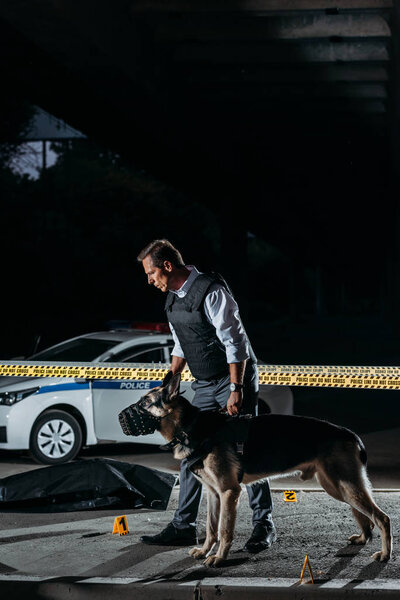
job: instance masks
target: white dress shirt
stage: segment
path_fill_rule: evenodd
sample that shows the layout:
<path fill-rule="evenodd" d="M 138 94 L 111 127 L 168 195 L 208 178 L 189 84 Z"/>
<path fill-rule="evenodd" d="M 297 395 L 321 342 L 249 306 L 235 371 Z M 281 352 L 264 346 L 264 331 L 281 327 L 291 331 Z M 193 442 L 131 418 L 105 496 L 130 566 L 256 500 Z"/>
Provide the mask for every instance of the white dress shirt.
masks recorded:
<path fill-rule="evenodd" d="M 220 283 L 212 283 L 204 301 L 204 310 L 207 320 L 215 327 L 217 336 L 226 349 L 227 363 L 238 363 L 249 358 L 249 353 L 247 336 L 240 318 L 238 306 L 235 300 Z M 201 273 L 192 265 L 186 265 L 186 269 L 190 270 L 190 275 L 183 285 L 177 290 L 170 290 L 180 298 L 185 297 L 191 286 L 195 280 Z M 174 347 L 172 351 L 172 355 L 185 358 L 184 354 L 175 331 L 171 323 L 169 323 L 174 342 Z"/>

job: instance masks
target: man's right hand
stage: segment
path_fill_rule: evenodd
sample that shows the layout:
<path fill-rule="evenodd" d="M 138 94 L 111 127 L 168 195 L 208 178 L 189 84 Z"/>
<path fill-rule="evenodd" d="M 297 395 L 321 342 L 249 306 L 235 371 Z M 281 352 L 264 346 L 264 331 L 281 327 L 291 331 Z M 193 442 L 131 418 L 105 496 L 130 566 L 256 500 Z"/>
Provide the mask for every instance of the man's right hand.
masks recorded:
<path fill-rule="evenodd" d="M 243 401 L 243 390 L 237 391 L 231 392 L 231 393 L 228 399 L 227 406 L 227 411 L 230 416 L 234 416 L 239 414 L 240 412 Z"/>

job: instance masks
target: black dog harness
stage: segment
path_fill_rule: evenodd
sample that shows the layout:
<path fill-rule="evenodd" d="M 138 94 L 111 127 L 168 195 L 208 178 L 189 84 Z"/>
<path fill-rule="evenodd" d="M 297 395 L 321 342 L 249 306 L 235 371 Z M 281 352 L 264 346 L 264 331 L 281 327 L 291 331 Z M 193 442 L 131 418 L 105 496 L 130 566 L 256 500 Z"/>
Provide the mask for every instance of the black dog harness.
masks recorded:
<path fill-rule="evenodd" d="M 252 416 L 249 414 L 233 416 L 227 417 L 226 421 L 210 437 L 203 440 L 191 453 L 187 458 L 187 467 L 195 474 L 197 468 L 202 466 L 202 461 L 212 450 L 215 445 L 221 443 L 226 443 L 231 444 L 236 454 L 236 457 L 241 466 L 238 476 L 239 483 L 241 482 L 244 472 L 242 463 L 246 448 Z"/>

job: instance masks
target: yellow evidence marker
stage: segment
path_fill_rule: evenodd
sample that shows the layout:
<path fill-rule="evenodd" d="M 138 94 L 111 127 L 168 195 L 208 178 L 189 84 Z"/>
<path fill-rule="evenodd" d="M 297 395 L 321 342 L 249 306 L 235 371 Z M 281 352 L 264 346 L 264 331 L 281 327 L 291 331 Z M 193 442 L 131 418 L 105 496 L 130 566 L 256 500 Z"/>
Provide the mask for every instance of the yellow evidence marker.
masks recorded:
<path fill-rule="evenodd" d="M 126 515 L 124 515 L 115 518 L 112 534 L 119 533 L 119 535 L 125 535 L 130 532 L 129 531 Z"/>
<path fill-rule="evenodd" d="M 284 490 L 284 498 L 285 502 L 297 502 L 297 499 L 295 491 Z"/>
<path fill-rule="evenodd" d="M 308 555 L 306 555 L 302 569 L 300 577 L 300 583 L 302 583 L 306 567 L 307 565 L 310 575 L 312 585 L 313 583 L 314 585 L 314 580 L 312 572 L 311 567 L 309 560 Z"/>

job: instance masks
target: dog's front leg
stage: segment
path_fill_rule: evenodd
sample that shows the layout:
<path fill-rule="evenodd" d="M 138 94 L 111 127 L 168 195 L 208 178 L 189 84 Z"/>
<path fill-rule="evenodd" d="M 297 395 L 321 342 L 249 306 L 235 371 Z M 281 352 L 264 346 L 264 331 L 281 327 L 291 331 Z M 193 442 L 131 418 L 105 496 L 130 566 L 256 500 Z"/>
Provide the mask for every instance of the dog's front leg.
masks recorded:
<path fill-rule="evenodd" d="M 241 491 L 240 484 L 238 486 L 224 491 L 220 493 L 221 508 L 219 534 L 220 542 L 218 550 L 215 555 L 210 555 L 204 562 L 205 565 L 214 567 L 219 565 L 227 558 L 233 539 L 234 530 L 237 511 L 238 502 Z"/>
<path fill-rule="evenodd" d="M 202 548 L 194 548 L 189 551 L 190 555 L 197 559 L 204 558 L 211 549 L 212 549 L 218 538 L 218 527 L 220 511 L 220 499 L 216 491 L 207 487 L 207 515 L 206 538 Z"/>

